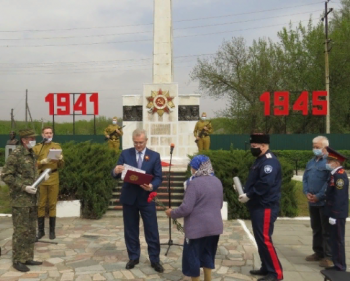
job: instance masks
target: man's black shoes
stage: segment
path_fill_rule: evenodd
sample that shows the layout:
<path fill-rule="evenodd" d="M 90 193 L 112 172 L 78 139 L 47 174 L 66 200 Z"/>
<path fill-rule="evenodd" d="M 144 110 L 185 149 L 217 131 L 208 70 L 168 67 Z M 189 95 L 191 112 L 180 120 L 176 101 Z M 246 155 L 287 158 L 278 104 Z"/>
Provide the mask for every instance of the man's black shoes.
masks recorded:
<path fill-rule="evenodd" d="M 277 279 L 275 276 L 268 274 L 270 275 L 267 275 L 258 279 L 257 281 L 277 281 L 281 279 Z"/>
<path fill-rule="evenodd" d="M 263 275 L 261 276 L 266 275 L 268 274 L 268 273 L 264 271 L 263 272 L 260 268 L 259 270 L 251 270 L 248 272 L 252 275 Z"/>
<path fill-rule="evenodd" d="M 27 260 L 25 264 L 28 265 L 34 266 L 38 265 L 42 265 L 42 262 L 31 260 L 28 261 Z"/>
<path fill-rule="evenodd" d="M 13 266 L 16 270 L 23 272 L 27 272 L 31 270 L 23 263 L 19 262 L 15 262 L 14 261 Z"/>
<path fill-rule="evenodd" d="M 155 271 L 162 273 L 164 272 L 164 269 L 162 265 L 158 262 L 151 262 L 151 267 L 154 268 Z M 138 259 L 136 260 L 129 260 L 127 264 L 126 265 L 126 269 L 130 269 L 134 268 L 136 264 L 139 264 L 139 260 Z"/>
<path fill-rule="evenodd" d="M 162 265 L 158 262 L 151 262 L 151 267 L 155 269 L 155 271 L 160 272 L 158 273 L 163 273 L 164 271 L 164 269 Z"/>
<path fill-rule="evenodd" d="M 130 269 L 134 268 L 135 265 L 139 263 L 139 262 L 138 258 L 137 260 L 129 260 L 127 264 L 126 265 L 126 269 Z"/>

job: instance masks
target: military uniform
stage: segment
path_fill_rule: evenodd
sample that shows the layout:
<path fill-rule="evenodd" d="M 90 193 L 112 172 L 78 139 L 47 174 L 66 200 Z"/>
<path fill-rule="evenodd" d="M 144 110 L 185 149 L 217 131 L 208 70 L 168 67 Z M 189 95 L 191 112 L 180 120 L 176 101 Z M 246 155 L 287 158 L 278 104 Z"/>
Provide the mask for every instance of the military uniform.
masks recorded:
<path fill-rule="evenodd" d="M 200 137 L 199 141 L 198 139 L 197 142 L 198 150 L 199 152 L 203 150 L 209 150 L 210 146 L 210 136 L 209 136 L 213 131 L 213 129 L 210 121 L 206 121 L 200 120 L 196 123 L 194 130 L 194 137 Z M 208 130 L 204 130 L 203 128 L 207 126 Z"/>
<path fill-rule="evenodd" d="M 120 138 L 123 134 L 122 129 L 123 128 L 116 124 L 111 124 L 105 129 L 104 134 L 106 138 L 108 138 L 108 146 L 109 148 L 114 150 L 117 152 L 119 151 L 120 147 Z M 120 134 L 115 131 L 118 130 L 120 131 Z M 115 119 L 116 119 L 116 117 L 112 118 Z M 109 136 L 109 139 L 108 137 L 106 136 Z"/>
<path fill-rule="evenodd" d="M 64 167 L 64 162 L 63 158 L 57 161 L 51 161 L 46 164 L 40 164 L 40 161 L 46 158 L 51 148 L 52 149 L 61 149 L 61 147 L 58 143 L 52 142 L 42 144 L 42 143 L 36 145 L 33 149 L 37 157 L 37 163 L 40 173 L 44 171 L 45 169 L 50 168 L 51 170 L 50 178 L 42 183 L 39 188 L 40 190 L 39 202 L 38 211 L 38 222 L 39 232 L 42 231 L 43 235 L 45 235 L 44 230 L 45 208 L 46 210 L 47 201 L 49 206 L 50 228 L 50 240 L 54 235 L 55 230 L 56 208 L 58 198 L 59 188 L 59 176 L 58 169 Z"/>
<path fill-rule="evenodd" d="M 335 219 L 334 224 L 331 224 L 331 235 L 330 241 L 332 250 L 332 258 L 334 265 L 334 269 L 340 271 L 346 271 L 345 244 L 345 225 L 349 210 L 349 182 L 348 177 L 343 167 L 341 166 L 331 171 L 331 175 L 327 186 L 326 195 L 325 213 L 330 219 L 330 224 L 332 219 Z M 347 158 L 327 146 L 328 155 L 327 160 L 336 160 L 341 163 Z"/>
<path fill-rule="evenodd" d="M 34 194 L 30 194 L 25 191 L 26 186 L 32 185 L 38 177 L 38 172 L 36 164 L 36 158 L 32 149 L 27 149 L 21 145 L 14 150 L 8 157 L 1 175 L 3 181 L 9 186 L 12 209 L 13 231 L 12 245 L 13 251 L 13 255 L 12 257 L 13 263 L 25 263 L 33 260 L 34 254 L 35 230 L 36 226 L 38 193 Z"/>
<path fill-rule="evenodd" d="M 274 228 L 274 224 L 277 218 L 279 211 L 279 202 L 281 195 L 282 174 L 281 170 L 281 166 L 275 155 L 268 149 L 265 154 L 258 156 L 250 169 L 245 188 L 246 195 L 249 199 L 247 206 L 250 213 L 253 231 L 258 248 L 261 263 L 260 274 L 273 276 L 277 280 L 283 280 L 283 270 L 272 241 L 272 236 Z M 250 143 L 260 143 L 269 144 L 269 135 L 251 135 Z"/>

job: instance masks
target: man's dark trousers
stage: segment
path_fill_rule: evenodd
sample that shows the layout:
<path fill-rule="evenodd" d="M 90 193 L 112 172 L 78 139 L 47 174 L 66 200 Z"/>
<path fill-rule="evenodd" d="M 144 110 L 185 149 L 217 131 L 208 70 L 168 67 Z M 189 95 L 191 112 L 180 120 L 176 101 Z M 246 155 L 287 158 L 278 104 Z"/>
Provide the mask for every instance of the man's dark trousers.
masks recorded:
<path fill-rule="evenodd" d="M 331 237 L 332 249 L 333 261 L 334 265 L 337 269 L 342 271 L 346 271 L 346 267 L 345 246 L 345 230 L 346 218 L 338 218 L 336 219 L 336 223 L 335 225 L 331 225 Z"/>
<path fill-rule="evenodd" d="M 313 250 L 318 256 L 322 258 L 326 258 L 330 260 L 332 259 L 331 248 L 329 238 L 330 240 L 330 228 L 329 219 L 324 213 L 324 206 L 309 206 L 309 210 L 310 216 L 311 227 L 313 231 Z"/>
<path fill-rule="evenodd" d="M 144 226 L 145 238 L 148 245 L 148 252 L 151 263 L 159 263 L 160 248 L 158 228 L 156 212 L 155 204 L 154 202 L 148 203 L 145 205 L 138 205 L 136 200 L 134 205 L 123 204 L 124 232 L 125 240 L 130 261 L 131 260 L 138 260 L 140 257 L 140 250 L 139 229 L 140 213 L 142 218 Z"/>
<path fill-rule="evenodd" d="M 281 264 L 279 260 L 271 238 L 274 228 L 274 223 L 277 218 L 279 210 L 278 206 L 267 208 L 255 206 L 249 208 L 254 236 L 258 247 L 258 250 L 262 265 L 261 266 L 261 271 L 274 276 L 279 280 L 283 280 L 283 272 Z"/>

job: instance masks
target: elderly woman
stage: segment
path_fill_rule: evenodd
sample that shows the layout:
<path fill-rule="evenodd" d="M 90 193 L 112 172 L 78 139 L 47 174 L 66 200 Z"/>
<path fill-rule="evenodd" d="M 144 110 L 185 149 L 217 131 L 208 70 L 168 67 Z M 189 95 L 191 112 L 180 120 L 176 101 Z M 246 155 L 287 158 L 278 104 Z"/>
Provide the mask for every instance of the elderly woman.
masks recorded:
<path fill-rule="evenodd" d="M 210 160 L 207 156 L 201 155 L 197 155 L 190 162 L 192 177 L 186 183 L 187 186 L 182 204 L 175 210 L 170 209 L 166 210 L 167 216 L 174 219 L 184 217 L 184 223 L 185 239 L 183 251 L 182 268 L 183 275 L 190 276 L 192 280 L 200 280 L 200 268 L 203 267 L 205 281 L 211 280 L 211 270 L 215 268 L 215 257 L 219 239 L 219 235 L 223 233 L 223 224 L 221 214 L 221 210 L 223 202 L 223 189 L 221 181 L 215 175 Z"/>

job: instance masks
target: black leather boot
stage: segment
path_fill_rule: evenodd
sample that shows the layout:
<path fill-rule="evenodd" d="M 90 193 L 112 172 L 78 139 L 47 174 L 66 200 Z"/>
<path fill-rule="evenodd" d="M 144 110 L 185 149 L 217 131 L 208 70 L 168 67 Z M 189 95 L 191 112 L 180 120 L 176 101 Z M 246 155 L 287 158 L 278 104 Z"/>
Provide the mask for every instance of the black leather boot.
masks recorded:
<path fill-rule="evenodd" d="M 38 227 L 37 240 L 43 238 L 41 237 L 45 236 L 44 226 L 45 224 L 45 217 L 38 217 Z"/>
<path fill-rule="evenodd" d="M 54 239 L 56 238 L 55 233 L 55 227 L 56 217 L 51 217 L 49 218 L 50 232 L 49 237 L 50 239 Z"/>

